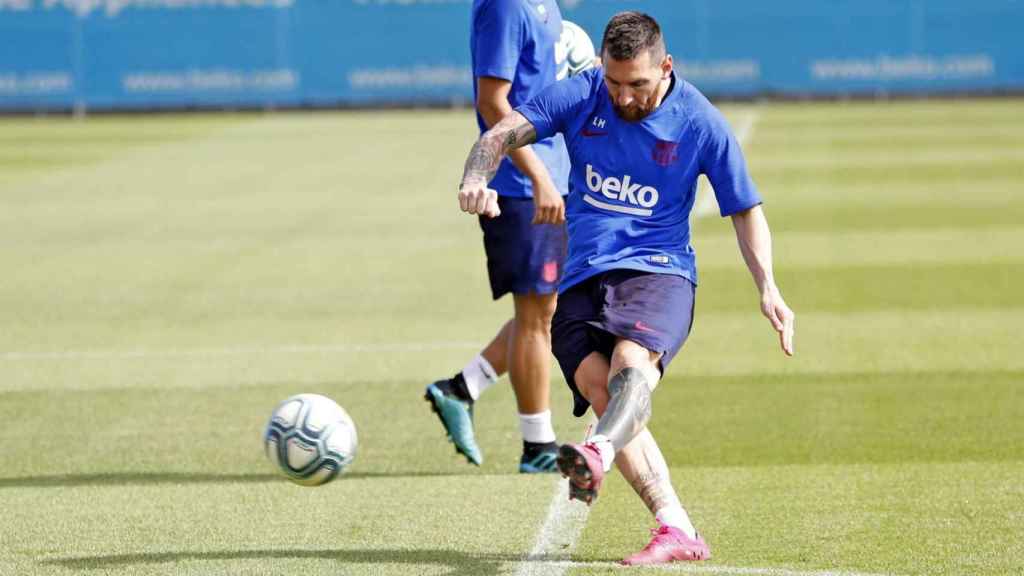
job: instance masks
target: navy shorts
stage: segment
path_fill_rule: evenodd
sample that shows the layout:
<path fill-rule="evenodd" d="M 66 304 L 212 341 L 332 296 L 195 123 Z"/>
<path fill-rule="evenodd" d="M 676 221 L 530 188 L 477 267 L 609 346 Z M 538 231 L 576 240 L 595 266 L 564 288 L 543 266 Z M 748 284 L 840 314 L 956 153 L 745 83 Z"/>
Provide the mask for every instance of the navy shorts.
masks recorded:
<path fill-rule="evenodd" d="M 612 270 L 593 276 L 560 294 L 552 324 L 552 348 L 573 395 L 575 417 L 583 416 L 590 404 L 580 393 L 574 380 L 575 371 L 590 353 L 597 352 L 610 359 L 618 338 L 630 340 L 649 350 L 663 354 L 658 365 L 663 372 L 683 345 L 692 327 L 695 296 L 695 285 L 687 279 L 680 276 L 631 270 Z"/>
<path fill-rule="evenodd" d="M 532 224 L 534 205 L 532 198 L 515 198 L 498 196 L 501 215 L 496 218 L 480 217 L 480 225 L 483 230 L 488 272 L 493 297 L 496 301 L 506 293 L 521 294 L 537 293 L 542 294 L 555 293 L 562 276 L 567 247 L 566 225 Z"/>

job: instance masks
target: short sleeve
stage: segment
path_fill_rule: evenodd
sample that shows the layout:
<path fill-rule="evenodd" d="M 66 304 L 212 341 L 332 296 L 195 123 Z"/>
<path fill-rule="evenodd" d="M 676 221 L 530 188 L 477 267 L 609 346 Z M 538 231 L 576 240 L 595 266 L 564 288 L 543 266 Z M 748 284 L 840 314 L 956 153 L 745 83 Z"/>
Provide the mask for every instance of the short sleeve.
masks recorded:
<path fill-rule="evenodd" d="M 479 77 L 491 77 L 514 81 L 523 43 L 524 22 L 521 2 L 517 0 L 491 0 L 483 5 L 476 14 L 473 24 L 474 28 L 472 51 L 474 56 L 474 76 Z"/>
<path fill-rule="evenodd" d="M 728 216 L 746 210 L 763 202 L 749 174 L 741 148 L 721 113 L 710 105 L 706 118 L 706 138 L 701 151 L 701 170 L 708 178 L 712 186 L 722 216 Z"/>
<path fill-rule="evenodd" d="M 586 72 L 557 82 L 547 87 L 534 98 L 516 109 L 520 113 L 533 125 L 537 133 L 537 141 L 566 131 L 569 120 L 578 116 L 581 108 L 589 101 L 595 86 L 600 80 L 597 70 Z"/>

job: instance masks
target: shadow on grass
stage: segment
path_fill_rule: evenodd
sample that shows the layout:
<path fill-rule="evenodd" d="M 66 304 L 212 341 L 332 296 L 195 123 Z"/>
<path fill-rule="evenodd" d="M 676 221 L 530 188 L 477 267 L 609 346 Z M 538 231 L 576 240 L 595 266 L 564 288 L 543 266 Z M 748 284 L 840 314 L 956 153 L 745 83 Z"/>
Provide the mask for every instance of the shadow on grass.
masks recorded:
<path fill-rule="evenodd" d="M 233 474 L 145 472 L 127 472 L 125 473 L 110 473 L 34 476 L 9 478 L 0 478 L 0 490 L 7 488 L 36 488 L 59 487 L 97 486 L 151 485 L 162 484 L 210 484 L 290 482 L 279 474 L 267 473 Z M 352 472 L 344 475 L 342 479 L 377 478 L 433 477 L 456 476 L 450 473 L 425 471 L 407 472 Z"/>
<path fill-rule="evenodd" d="M 382 549 L 368 550 L 352 549 L 296 550 L 263 550 L 214 551 L 208 552 L 188 551 L 60 558 L 42 561 L 42 565 L 57 566 L 73 570 L 93 570 L 114 569 L 149 564 L 207 561 L 286 560 L 307 559 L 338 562 L 344 564 L 397 564 L 415 566 L 433 565 L 447 567 L 449 575 L 470 576 L 482 574 L 494 574 L 500 572 L 502 565 L 527 561 L 520 555 L 486 553 L 476 554 L 440 549 Z M 565 560 L 561 558 L 531 557 L 528 562 L 545 562 Z"/>

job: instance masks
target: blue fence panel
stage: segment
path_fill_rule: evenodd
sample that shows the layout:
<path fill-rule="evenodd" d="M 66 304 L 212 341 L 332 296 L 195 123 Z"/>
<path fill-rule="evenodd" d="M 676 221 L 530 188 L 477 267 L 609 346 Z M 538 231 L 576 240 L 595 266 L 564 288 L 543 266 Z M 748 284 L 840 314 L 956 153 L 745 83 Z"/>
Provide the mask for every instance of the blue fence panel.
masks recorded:
<path fill-rule="evenodd" d="M 67 105 L 74 100 L 78 86 L 76 72 L 80 66 L 79 58 L 81 39 L 70 15 L 49 11 L 13 11 L 1 10 L 0 15 L 0 105 L 11 107 L 46 107 Z"/>
<path fill-rule="evenodd" d="M 39 109 L 80 107 L 131 108 L 213 106 L 289 106 L 351 104 L 467 102 L 472 96 L 468 44 L 471 0 L 0 0 L 0 109 Z M 645 10 L 659 19 L 680 73 L 707 93 L 717 95 L 773 93 L 821 95 L 896 92 L 1012 91 L 1024 89 L 1024 41 L 1017 29 L 1024 20 L 1024 0 L 845 0 L 839 1 L 797 0 L 781 3 L 732 0 L 562 0 L 564 16 L 586 28 L 597 44 L 609 16 L 623 9 Z"/>
<path fill-rule="evenodd" d="M 311 102 L 331 102 L 339 100 L 339 94 L 347 102 L 356 103 L 425 101 L 432 102 L 464 101 L 472 98 L 468 42 L 470 19 L 470 4 L 469 0 L 413 1 L 364 0 L 329 4 L 313 2 L 300 3 L 295 6 L 294 51 L 303 63 L 304 87 L 305 97 Z"/>

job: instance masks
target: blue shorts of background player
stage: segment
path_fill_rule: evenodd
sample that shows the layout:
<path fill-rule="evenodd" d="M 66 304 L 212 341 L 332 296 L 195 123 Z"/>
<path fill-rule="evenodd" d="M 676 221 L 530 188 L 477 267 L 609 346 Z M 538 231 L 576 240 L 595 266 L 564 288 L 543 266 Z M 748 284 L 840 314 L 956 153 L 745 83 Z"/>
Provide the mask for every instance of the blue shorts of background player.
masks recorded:
<path fill-rule="evenodd" d="M 480 217 L 480 226 L 483 232 L 488 274 L 493 298 L 497 300 L 506 294 L 554 294 L 557 290 L 562 276 L 567 247 L 567 234 L 565 224 L 533 224 L 534 206 L 532 199 L 526 198 L 498 197 L 501 214 L 498 218 Z"/>

